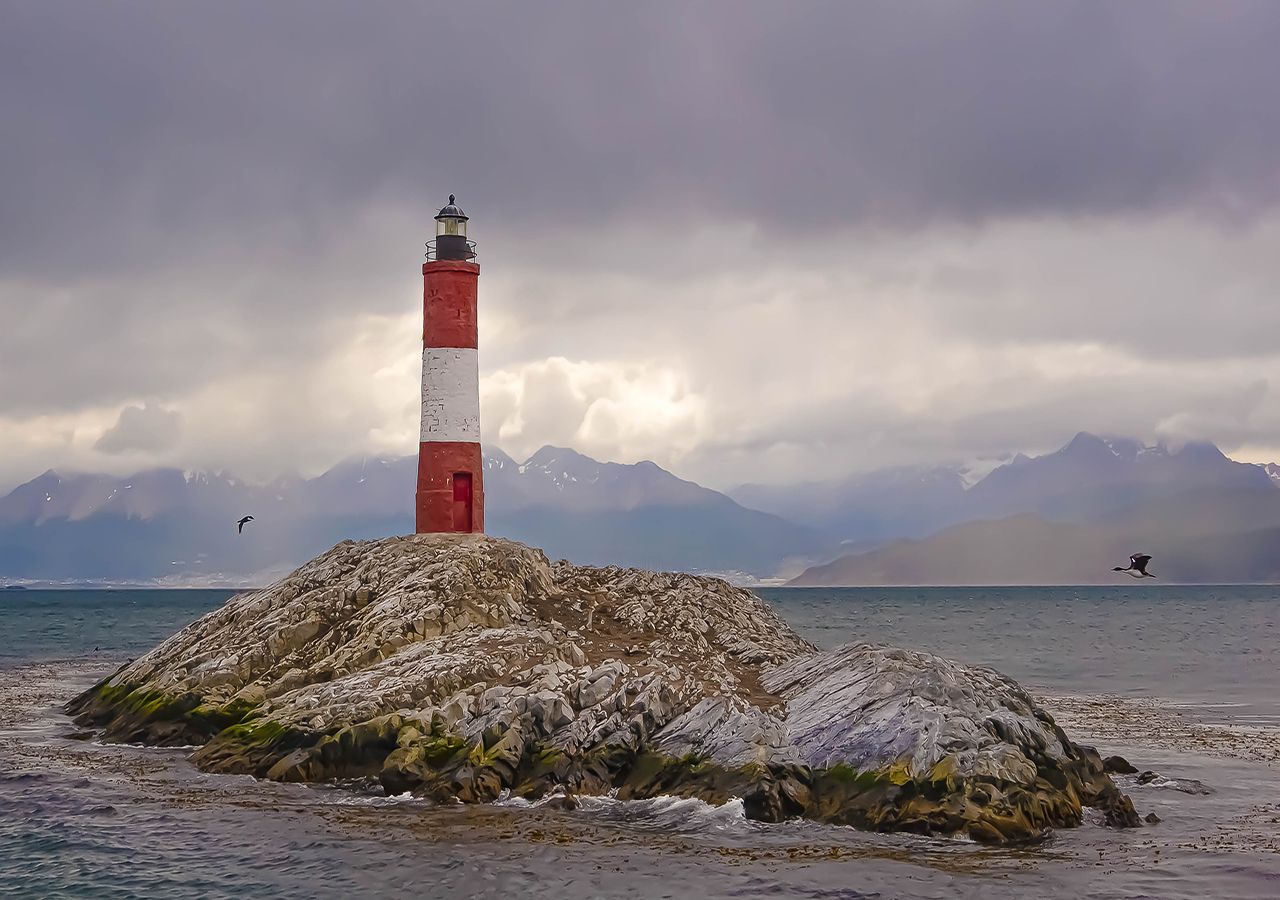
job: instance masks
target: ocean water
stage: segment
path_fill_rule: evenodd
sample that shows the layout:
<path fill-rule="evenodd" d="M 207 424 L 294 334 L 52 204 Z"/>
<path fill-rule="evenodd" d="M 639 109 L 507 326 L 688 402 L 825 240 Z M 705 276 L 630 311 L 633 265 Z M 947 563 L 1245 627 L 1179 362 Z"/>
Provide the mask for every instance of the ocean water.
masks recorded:
<path fill-rule="evenodd" d="M 1252 711 L 1275 725 L 1280 708 L 1280 586 L 1159 586 L 1137 582 L 1116 587 L 858 588 L 766 588 L 756 591 L 805 637 L 824 648 L 862 639 L 899 644 L 998 669 L 1038 692 L 1158 697 L 1199 707 L 1232 709 L 1235 723 Z"/>
<path fill-rule="evenodd" d="M 24 662 L 66 658 L 93 659 L 95 655 L 105 661 L 119 663 L 143 653 L 200 616 L 222 605 L 235 592 L 228 590 L 144 590 L 108 589 L 100 590 L 0 590 L 0 667 L 11 668 Z"/>
<path fill-rule="evenodd" d="M 1280 588 L 1127 586 L 1113 588 L 762 589 L 760 593 L 798 630 L 823 647 L 860 639 L 893 642 L 999 668 L 1032 689 L 1074 738 L 1165 776 L 1156 786 L 1120 779 L 1143 815 L 1154 811 L 1162 822 L 1138 830 L 1114 831 L 1091 820 L 1033 847 L 995 849 L 957 840 L 874 834 L 801 822 L 767 825 L 747 821 L 736 802 L 717 808 L 689 800 L 663 799 L 634 803 L 592 798 L 571 813 L 510 801 L 483 807 L 437 807 L 409 798 L 384 798 L 374 784 L 280 785 L 200 773 L 187 762 L 187 751 L 99 745 L 78 731 L 58 709 L 68 698 L 226 599 L 228 591 L 0 591 L 0 897 L 379 897 L 405 894 L 446 898 L 744 897 L 883 898 L 1078 896 L 1109 898 L 1272 898 L 1280 889 Z"/>

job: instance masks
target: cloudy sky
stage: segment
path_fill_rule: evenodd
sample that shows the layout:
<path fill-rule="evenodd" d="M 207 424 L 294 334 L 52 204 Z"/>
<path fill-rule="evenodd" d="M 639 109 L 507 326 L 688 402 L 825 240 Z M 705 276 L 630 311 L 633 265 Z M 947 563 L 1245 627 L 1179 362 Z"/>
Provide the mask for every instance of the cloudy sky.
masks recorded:
<path fill-rule="evenodd" d="M 520 459 L 546 442 L 625 462 L 648 458 L 711 486 L 836 475 L 886 465 L 1051 449 L 1082 429 L 1152 439 L 1210 438 L 1241 459 L 1280 459 L 1280 4 L 1269 2 L 817 3 L 9 2 L 0 42 L 0 490 L 54 467 L 124 472 L 158 464 L 229 469 L 251 478 L 318 471 L 353 453 L 413 453 L 418 429 L 422 246 L 449 191 L 456 192 L 480 247 L 482 408 L 485 437 Z"/>

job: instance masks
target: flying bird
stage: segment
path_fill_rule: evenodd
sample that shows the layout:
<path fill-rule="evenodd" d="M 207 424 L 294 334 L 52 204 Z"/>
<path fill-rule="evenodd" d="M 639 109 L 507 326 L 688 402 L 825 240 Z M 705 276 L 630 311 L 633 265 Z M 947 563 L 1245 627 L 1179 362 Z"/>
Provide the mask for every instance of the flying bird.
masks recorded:
<path fill-rule="evenodd" d="M 237 523 L 237 527 L 238 533 L 242 533 L 244 525 L 254 519 L 254 518 L 251 514 L 240 519 Z"/>
<path fill-rule="evenodd" d="M 1155 578 L 1156 576 L 1146 571 L 1146 567 L 1152 557 L 1146 554 L 1135 554 L 1130 556 L 1130 565 L 1127 567 L 1114 567 L 1112 571 L 1123 572 L 1128 572 L 1131 576 L 1136 578 L 1149 577 Z"/>

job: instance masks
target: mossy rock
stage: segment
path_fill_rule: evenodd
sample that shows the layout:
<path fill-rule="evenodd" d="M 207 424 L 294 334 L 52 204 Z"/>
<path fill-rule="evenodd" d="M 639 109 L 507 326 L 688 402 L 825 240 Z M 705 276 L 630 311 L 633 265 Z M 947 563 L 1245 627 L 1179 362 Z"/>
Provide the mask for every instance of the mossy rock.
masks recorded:
<path fill-rule="evenodd" d="M 241 699 L 235 699 L 221 706 L 203 703 L 190 711 L 189 718 L 207 725 L 211 736 L 225 729 L 242 723 L 259 713 L 260 704 Z"/>
<path fill-rule="evenodd" d="M 923 834 L 965 833 L 983 843 L 1011 843 L 1041 840 L 1050 827 L 1078 825 L 1083 812 L 1075 790 L 1060 790 L 1045 782 L 1039 790 L 1021 785 L 979 778 L 903 779 L 900 768 L 859 772 L 842 764 L 813 774 L 811 804 L 804 814 L 811 819 L 879 831 L 904 831 Z"/>
<path fill-rule="evenodd" d="M 414 733 L 409 740 L 402 742 L 397 735 L 397 746 L 384 757 L 377 776 L 389 796 L 426 788 L 439 791 L 438 784 L 445 774 L 461 766 L 473 751 L 472 745 L 459 736 L 448 731 L 440 719 L 434 718 L 428 733 L 421 733 L 414 725 L 406 726 L 401 733 L 411 729 Z"/>
<path fill-rule="evenodd" d="M 109 742 L 138 743 L 165 746 L 202 744 L 226 728 L 244 721 L 256 713 L 257 705 L 244 700 L 235 700 L 223 705 L 205 703 L 199 695 L 192 693 L 173 695 L 127 683 L 111 684 L 109 678 L 98 683 L 68 704 L 67 709 L 78 724 L 102 727 L 102 739 Z"/>
<path fill-rule="evenodd" d="M 192 756 L 192 761 L 199 767 L 209 771 L 233 774 L 249 774 L 259 777 L 267 777 L 270 770 L 279 762 L 300 750 L 307 750 L 325 737 L 323 733 L 308 731 L 269 720 L 257 718 L 228 727 L 219 732 Z"/>

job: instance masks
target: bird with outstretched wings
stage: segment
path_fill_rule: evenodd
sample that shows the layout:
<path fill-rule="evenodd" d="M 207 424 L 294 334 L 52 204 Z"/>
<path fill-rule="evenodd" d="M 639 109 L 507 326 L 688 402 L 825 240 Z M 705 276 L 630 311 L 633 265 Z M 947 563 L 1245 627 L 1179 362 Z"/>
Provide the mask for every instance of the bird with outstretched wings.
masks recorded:
<path fill-rule="evenodd" d="M 1146 567 L 1152 558 L 1149 554 L 1138 553 L 1130 556 L 1130 565 L 1127 567 L 1114 567 L 1113 571 L 1130 573 L 1131 577 L 1148 577 L 1155 578 L 1156 576 L 1146 571 Z"/>
<path fill-rule="evenodd" d="M 249 522 L 254 520 L 254 518 L 251 514 L 241 518 L 237 523 L 237 527 L 238 533 L 242 533 L 244 525 Z"/>

